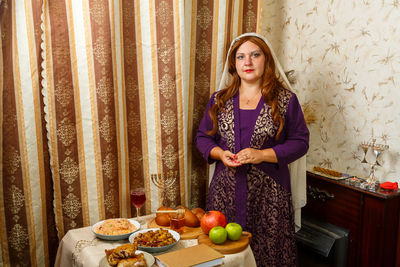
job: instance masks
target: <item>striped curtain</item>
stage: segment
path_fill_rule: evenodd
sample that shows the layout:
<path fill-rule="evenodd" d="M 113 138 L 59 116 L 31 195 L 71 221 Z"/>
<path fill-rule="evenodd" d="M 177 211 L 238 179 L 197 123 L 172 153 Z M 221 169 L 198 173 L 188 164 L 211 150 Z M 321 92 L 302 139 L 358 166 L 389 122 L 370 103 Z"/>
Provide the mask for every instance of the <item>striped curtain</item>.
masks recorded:
<path fill-rule="evenodd" d="M 145 187 L 148 202 L 141 210 L 141 215 L 152 213 L 162 204 L 173 206 L 183 204 L 189 207 L 204 207 L 208 183 L 208 168 L 195 147 L 194 136 L 208 99 L 218 85 L 227 49 L 232 39 L 243 32 L 258 31 L 260 25 L 261 1 L 241 0 L 217 1 L 151 0 L 82 0 L 0 0 L 1 45 L 0 58 L 1 69 L 0 74 L 1 99 L 0 136 L 2 143 L 0 157 L 1 166 L 0 179 L 0 266 L 53 266 L 58 243 L 68 230 L 90 225 L 105 218 L 137 216 L 129 201 L 130 188 Z M 151 179 L 152 175 L 171 173 L 169 186 L 163 191 L 158 187 L 159 179 Z"/>
<path fill-rule="evenodd" d="M 0 222 L 1 266 L 49 266 L 54 259 L 58 244 L 55 219 L 53 207 L 53 187 L 45 125 L 45 114 L 43 102 L 40 71 L 40 66 L 42 62 L 41 53 L 41 23 L 42 1 L 0 1 L 1 44 L 0 59 L 0 100 L 1 113 L 0 120 L 0 132 L 1 146 L 0 161 L 1 165 L 0 180 Z"/>

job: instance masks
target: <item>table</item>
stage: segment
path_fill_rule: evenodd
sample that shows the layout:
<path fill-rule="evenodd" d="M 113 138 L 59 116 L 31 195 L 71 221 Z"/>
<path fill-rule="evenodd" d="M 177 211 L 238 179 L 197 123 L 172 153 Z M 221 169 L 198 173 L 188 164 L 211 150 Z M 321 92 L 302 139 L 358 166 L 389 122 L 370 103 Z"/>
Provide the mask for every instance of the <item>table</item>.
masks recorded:
<path fill-rule="evenodd" d="M 59 244 L 55 264 L 56 267 L 84 267 L 98 267 L 100 261 L 105 255 L 104 250 L 114 248 L 117 246 L 128 242 L 127 240 L 115 241 L 108 241 L 99 239 L 91 232 L 91 226 L 87 227 L 70 230 L 68 231 Z M 250 245 L 246 249 L 238 253 L 225 255 L 224 260 L 224 267 L 236 267 L 243 266 L 250 267 L 257 266 Z M 197 239 L 190 239 L 188 240 L 181 240 L 172 248 L 168 252 L 190 246 L 197 245 Z M 141 229 L 147 228 L 147 222 L 154 218 L 154 214 L 150 215 L 142 216 L 138 219 L 142 222 Z M 155 263 L 153 267 L 157 266 Z"/>

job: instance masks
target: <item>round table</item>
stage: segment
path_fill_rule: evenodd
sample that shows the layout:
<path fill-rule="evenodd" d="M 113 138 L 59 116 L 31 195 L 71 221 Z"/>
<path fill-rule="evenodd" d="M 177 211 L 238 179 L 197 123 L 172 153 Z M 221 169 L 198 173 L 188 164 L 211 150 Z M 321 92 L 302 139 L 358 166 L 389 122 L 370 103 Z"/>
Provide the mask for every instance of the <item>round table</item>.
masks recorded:
<path fill-rule="evenodd" d="M 91 226 L 70 230 L 66 234 L 61 241 L 58 248 L 55 265 L 57 267 L 68 267 L 72 266 L 81 267 L 98 267 L 101 259 L 105 257 L 105 249 L 111 249 L 117 246 L 128 242 L 128 240 L 112 241 L 101 240 L 95 236 L 91 230 Z M 256 267 L 255 258 L 249 245 L 246 249 L 238 253 L 224 255 L 224 267 L 237 267 L 241 266 L 252 267 Z M 190 246 L 198 245 L 197 239 L 188 239 L 186 240 L 181 240 L 174 246 L 168 252 L 184 248 Z M 139 218 L 142 223 L 141 229 L 147 228 L 147 223 L 155 217 L 153 213 L 152 215 L 143 216 Z M 155 263 L 153 266 L 157 266 Z"/>

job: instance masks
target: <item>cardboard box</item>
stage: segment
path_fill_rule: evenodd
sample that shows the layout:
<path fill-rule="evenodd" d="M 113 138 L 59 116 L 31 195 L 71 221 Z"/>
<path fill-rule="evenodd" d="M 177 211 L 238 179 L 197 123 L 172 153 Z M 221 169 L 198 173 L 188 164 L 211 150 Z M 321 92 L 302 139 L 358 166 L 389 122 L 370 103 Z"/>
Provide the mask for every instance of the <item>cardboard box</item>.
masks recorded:
<path fill-rule="evenodd" d="M 157 264 L 161 267 L 205 267 L 222 265 L 223 261 L 224 255 L 212 248 L 204 244 L 193 246 L 155 256 Z"/>

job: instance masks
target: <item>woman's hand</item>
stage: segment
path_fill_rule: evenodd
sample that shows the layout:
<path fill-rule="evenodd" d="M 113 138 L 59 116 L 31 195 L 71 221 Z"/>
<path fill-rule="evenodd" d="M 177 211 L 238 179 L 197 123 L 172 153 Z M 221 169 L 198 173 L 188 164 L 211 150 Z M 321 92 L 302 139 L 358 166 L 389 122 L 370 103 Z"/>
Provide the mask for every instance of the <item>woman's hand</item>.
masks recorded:
<path fill-rule="evenodd" d="M 219 147 L 214 147 L 210 152 L 211 159 L 212 158 L 216 160 L 221 160 L 226 167 L 237 167 L 243 165 L 237 160 L 238 156 L 234 154 L 228 150 L 223 150 Z"/>
<path fill-rule="evenodd" d="M 273 149 L 271 148 L 260 150 L 252 148 L 246 148 L 237 153 L 237 160 L 243 164 L 258 164 L 262 162 L 266 162 L 277 163 L 277 158 L 275 153 Z"/>
<path fill-rule="evenodd" d="M 238 158 L 237 155 L 234 154 L 228 150 L 226 150 L 222 152 L 220 158 L 223 163 L 226 167 L 237 167 L 243 165 L 236 159 Z"/>

